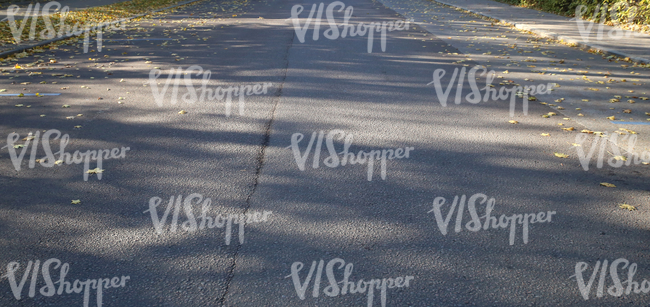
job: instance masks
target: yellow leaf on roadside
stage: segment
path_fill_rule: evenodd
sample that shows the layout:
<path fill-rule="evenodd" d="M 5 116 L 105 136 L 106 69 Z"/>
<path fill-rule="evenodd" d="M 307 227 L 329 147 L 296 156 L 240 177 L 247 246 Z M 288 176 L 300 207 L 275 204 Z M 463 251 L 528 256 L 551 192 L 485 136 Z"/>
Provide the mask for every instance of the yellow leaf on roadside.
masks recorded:
<path fill-rule="evenodd" d="M 104 169 L 96 168 L 94 169 L 89 170 L 85 173 L 91 174 L 94 174 L 103 173 Z"/>
<path fill-rule="evenodd" d="M 509 122 L 509 123 L 513 124 L 517 124 L 520 122 L 513 120 L 511 120 L 507 122 Z"/>
<path fill-rule="evenodd" d="M 637 134 L 636 132 L 625 128 L 619 128 L 619 130 L 625 131 L 631 134 Z"/>
<path fill-rule="evenodd" d="M 556 153 L 553 154 L 557 157 L 562 158 L 568 158 L 569 156 L 569 155 L 561 153 L 554 152 Z"/>
<path fill-rule="evenodd" d="M 80 204 L 81 201 L 78 199 L 77 200 L 73 200 L 72 199 L 71 204 Z"/>
<path fill-rule="evenodd" d="M 626 209 L 630 211 L 632 211 L 636 210 L 636 207 L 632 206 L 628 204 L 622 203 L 624 204 L 619 204 L 619 208 Z"/>
<path fill-rule="evenodd" d="M 615 185 L 610 183 L 603 182 L 599 184 L 602 186 L 609 187 L 616 187 Z"/>

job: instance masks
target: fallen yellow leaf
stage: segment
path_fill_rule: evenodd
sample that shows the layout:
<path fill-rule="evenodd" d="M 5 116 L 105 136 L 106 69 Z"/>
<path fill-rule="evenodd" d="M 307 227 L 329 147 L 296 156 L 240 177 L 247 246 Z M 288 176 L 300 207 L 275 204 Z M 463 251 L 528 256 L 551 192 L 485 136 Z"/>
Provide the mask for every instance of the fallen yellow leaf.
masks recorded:
<path fill-rule="evenodd" d="M 636 207 L 632 206 L 628 204 L 622 203 L 624 204 L 619 204 L 619 207 L 623 209 L 628 209 L 626 210 L 632 211 L 636 210 Z"/>
<path fill-rule="evenodd" d="M 103 173 L 104 169 L 94 168 L 96 169 L 88 170 L 87 173 L 90 174 L 94 174 Z"/>
<path fill-rule="evenodd" d="M 619 128 L 619 130 L 625 131 L 631 134 L 637 134 L 636 132 L 625 128 Z"/>

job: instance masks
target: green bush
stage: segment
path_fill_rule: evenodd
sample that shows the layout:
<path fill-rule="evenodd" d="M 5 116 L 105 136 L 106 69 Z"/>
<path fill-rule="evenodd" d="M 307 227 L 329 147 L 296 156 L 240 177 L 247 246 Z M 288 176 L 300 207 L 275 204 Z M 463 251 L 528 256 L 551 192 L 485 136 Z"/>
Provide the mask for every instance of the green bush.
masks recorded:
<path fill-rule="evenodd" d="M 575 17 L 576 9 L 579 5 L 583 5 L 587 8 L 581 17 L 592 20 L 596 22 L 604 21 L 609 24 L 625 24 L 629 23 L 637 25 L 648 25 L 650 18 L 650 0 L 580 0 L 576 1 L 568 0 L 497 0 L 497 1 L 514 5 L 532 8 L 571 17 Z M 598 12 L 595 11 L 598 7 Z"/>

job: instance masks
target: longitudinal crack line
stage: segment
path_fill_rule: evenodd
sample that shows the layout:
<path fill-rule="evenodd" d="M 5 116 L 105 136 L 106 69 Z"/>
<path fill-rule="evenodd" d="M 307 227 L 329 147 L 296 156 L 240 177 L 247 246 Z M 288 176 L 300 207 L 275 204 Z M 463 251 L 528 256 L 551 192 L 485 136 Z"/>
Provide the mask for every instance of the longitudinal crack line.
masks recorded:
<path fill-rule="evenodd" d="M 250 202 L 257 188 L 261 171 L 264 165 L 266 148 L 267 148 L 270 142 L 271 129 L 275 119 L 275 113 L 282 94 L 283 87 L 288 74 L 289 60 L 288 62 L 289 53 L 295 38 L 295 32 L 292 30 L 292 36 L 289 44 L 285 52 L 285 68 L 283 77 L 278 88 L 275 93 L 275 97 L 272 108 L 270 112 L 270 119 L 266 124 L 264 130 L 264 135 L 260 149 L 257 158 L 257 165 L 251 190 L 246 199 L 246 203 L 243 214 L 246 214 L 250 208 Z M 241 248 L 241 244 L 237 246 L 232 259 L 232 262 L 228 271 L 224 293 L 217 303 L 221 306 L 225 306 L 225 301 L 232 281 L 234 277 L 234 271 L 236 267 L 236 260 Z"/>

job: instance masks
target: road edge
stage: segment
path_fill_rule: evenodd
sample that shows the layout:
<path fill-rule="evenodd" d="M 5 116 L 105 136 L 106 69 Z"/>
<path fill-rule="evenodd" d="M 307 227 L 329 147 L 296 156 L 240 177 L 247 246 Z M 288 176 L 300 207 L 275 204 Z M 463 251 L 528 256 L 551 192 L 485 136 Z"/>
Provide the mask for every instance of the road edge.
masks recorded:
<path fill-rule="evenodd" d="M 451 3 L 440 0 L 428 0 L 430 1 L 460 9 L 474 14 L 479 15 L 511 25 L 516 28 L 531 32 L 542 37 L 546 37 L 578 46 L 579 47 L 585 49 L 594 49 L 602 52 L 607 55 L 612 55 L 625 58 L 629 58 L 631 61 L 646 64 L 650 64 L 650 58 L 644 58 L 630 55 L 623 52 L 598 45 L 575 40 L 553 32 L 535 28 L 527 24 L 515 22 L 504 18 L 500 18 L 481 12 L 470 9 Z"/>
<path fill-rule="evenodd" d="M 42 46 L 48 45 L 55 42 L 68 39 L 74 37 L 83 35 L 84 30 L 81 34 L 72 34 L 60 37 L 39 42 L 31 45 L 20 47 L 0 53 L 0 58 L 2 58 L 31 49 Z M 111 23 L 121 23 L 126 22 L 131 20 L 163 11 L 175 8 L 184 5 L 190 4 L 194 2 L 202 1 L 204 0 L 190 0 L 150 12 L 136 15 L 126 18 L 121 19 L 116 21 L 112 21 Z"/>

